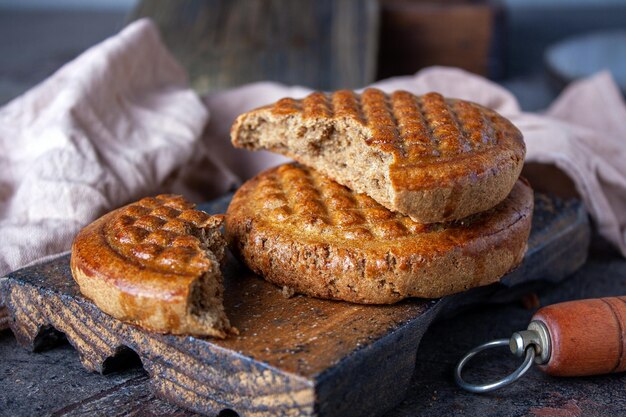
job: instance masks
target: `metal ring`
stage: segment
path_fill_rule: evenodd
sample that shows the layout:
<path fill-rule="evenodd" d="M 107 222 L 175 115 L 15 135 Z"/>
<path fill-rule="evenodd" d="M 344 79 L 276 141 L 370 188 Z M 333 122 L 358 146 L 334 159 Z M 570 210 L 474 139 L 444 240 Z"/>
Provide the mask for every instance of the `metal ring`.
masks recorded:
<path fill-rule="evenodd" d="M 468 352 L 459 362 L 455 369 L 455 381 L 461 388 L 474 393 L 484 393 L 492 391 L 513 383 L 528 371 L 533 364 L 533 360 L 536 354 L 533 345 L 529 346 L 526 350 L 526 354 L 525 359 L 521 366 L 512 373 L 505 377 L 497 381 L 490 383 L 480 385 L 468 383 L 462 378 L 461 373 L 463 368 L 471 358 L 481 351 L 494 347 L 503 346 L 509 346 L 509 339 L 497 339 L 478 346 Z"/>

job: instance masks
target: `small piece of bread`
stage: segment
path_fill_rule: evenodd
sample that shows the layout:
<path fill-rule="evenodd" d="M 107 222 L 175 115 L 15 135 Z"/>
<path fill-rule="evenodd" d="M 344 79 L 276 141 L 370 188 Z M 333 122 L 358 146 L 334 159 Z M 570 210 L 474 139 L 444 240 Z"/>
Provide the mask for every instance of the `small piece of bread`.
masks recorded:
<path fill-rule="evenodd" d="M 225 234 L 232 251 L 252 270 L 274 284 L 293 288 L 296 292 L 322 298 L 337 299 L 360 303 L 393 303 L 408 297 L 438 297 L 493 283 L 521 262 L 527 247 L 533 207 L 533 192 L 525 180 L 518 181 L 508 197 L 493 209 L 453 223 L 420 224 L 403 215 L 389 211 L 364 194 L 358 194 L 315 171 L 298 164 L 287 164 L 269 170 L 248 181 L 236 192 L 226 214 Z"/>
<path fill-rule="evenodd" d="M 231 129 L 232 142 L 237 147 L 255 150 L 264 149 L 285 155 L 319 171 L 336 181 L 356 191 L 366 194 L 388 209 L 402 213 L 421 223 L 430 223 L 460 219 L 491 208 L 506 198 L 520 174 L 525 156 L 525 146 L 520 131 L 506 119 L 493 111 L 471 102 L 443 98 L 440 94 L 432 93 L 419 97 L 404 91 L 397 91 L 389 96 L 377 89 L 367 89 L 360 95 L 347 90 L 329 94 L 316 92 L 301 100 L 286 98 L 274 104 L 240 115 Z"/>
<path fill-rule="evenodd" d="M 224 216 L 212 216 L 194 209 L 194 205 L 175 195 L 160 195 L 156 197 L 149 197 L 106 214 L 80 231 L 73 243 L 71 259 L 71 270 L 82 294 L 93 301 L 102 311 L 121 320 L 132 323 L 154 332 L 225 338 L 227 334 L 236 330 L 231 327 L 223 307 L 223 285 L 220 265 L 225 253 L 225 241 L 220 231 Z"/>

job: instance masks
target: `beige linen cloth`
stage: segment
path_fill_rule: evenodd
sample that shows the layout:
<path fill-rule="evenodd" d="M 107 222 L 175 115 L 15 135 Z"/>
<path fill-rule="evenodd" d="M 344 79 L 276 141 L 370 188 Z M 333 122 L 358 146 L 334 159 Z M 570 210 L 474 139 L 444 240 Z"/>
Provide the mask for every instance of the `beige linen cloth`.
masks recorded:
<path fill-rule="evenodd" d="M 253 153 L 232 148 L 228 134 L 231 123 L 238 114 L 286 96 L 301 97 L 308 93 L 308 89 L 269 83 L 257 83 L 210 95 L 201 100 L 189 87 L 184 72 L 161 42 L 155 26 L 148 20 L 141 20 L 130 25 L 117 35 L 88 50 L 42 83 L 0 109 L 0 276 L 46 256 L 67 251 L 79 229 L 107 211 L 140 197 L 161 192 L 179 192 L 196 201 L 220 195 L 256 173 L 286 159 L 265 152 Z M 626 106 L 609 74 L 603 73 L 571 85 L 545 114 L 522 113 L 513 96 L 503 88 L 482 78 L 457 69 L 436 67 L 423 70 L 413 76 L 400 77 L 378 82 L 375 86 L 387 91 L 402 89 L 418 94 L 436 90 L 447 96 L 471 100 L 492 108 L 509 118 L 522 130 L 527 144 L 527 160 L 555 165 L 572 179 L 594 220 L 599 232 L 626 254 Z"/>

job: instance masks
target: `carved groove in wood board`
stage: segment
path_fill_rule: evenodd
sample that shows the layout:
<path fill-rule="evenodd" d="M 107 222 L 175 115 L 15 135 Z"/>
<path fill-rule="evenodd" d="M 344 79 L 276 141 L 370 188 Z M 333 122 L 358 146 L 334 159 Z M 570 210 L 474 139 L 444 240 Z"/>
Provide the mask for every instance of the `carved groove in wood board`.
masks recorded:
<path fill-rule="evenodd" d="M 242 361 L 238 364 L 233 364 L 232 372 L 214 368 L 211 364 L 232 360 L 227 353 L 217 350 L 210 352 L 211 360 L 206 361 L 195 358 L 164 341 L 162 336 L 143 333 L 132 326 L 122 323 L 99 312 L 90 304 L 81 305 L 69 297 L 43 296 L 33 287 L 13 285 L 8 292 L 7 303 L 15 320 L 12 327 L 18 342 L 36 351 L 36 339 L 51 326 L 64 334 L 77 351 L 84 367 L 90 371 L 103 372 L 105 361 L 119 352 L 121 347 L 126 346 L 137 353 L 151 378 L 151 383 L 157 395 L 190 409 L 203 413 L 216 413 L 225 408 L 245 409 L 248 416 L 273 416 L 278 412 L 286 416 L 296 416 L 313 415 L 314 393 L 313 385 L 298 377 L 281 373 L 256 363 Z"/>
<path fill-rule="evenodd" d="M 3 305 L 1 301 L 0 302 L 0 330 L 3 330 L 9 328 L 9 317 L 7 308 Z"/>

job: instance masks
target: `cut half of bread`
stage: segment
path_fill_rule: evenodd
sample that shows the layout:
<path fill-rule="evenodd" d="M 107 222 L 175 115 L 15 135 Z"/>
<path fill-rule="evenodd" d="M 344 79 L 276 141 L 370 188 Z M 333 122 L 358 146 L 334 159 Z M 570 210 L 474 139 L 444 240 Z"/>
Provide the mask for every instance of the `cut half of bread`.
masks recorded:
<path fill-rule="evenodd" d="M 240 115 L 231 128 L 231 140 L 236 147 L 254 150 L 267 150 L 285 155 L 319 171 L 336 181 L 358 192 L 366 194 L 388 209 L 402 213 L 421 223 L 429 223 L 456 220 L 491 208 L 503 201 L 512 189 L 522 169 L 525 153 L 525 146 L 520 131 L 506 119 L 490 109 L 463 100 L 447 99 L 436 93 L 417 96 L 405 91 L 397 91 L 390 95 L 376 89 L 367 89 L 361 95 L 350 91 L 338 91 L 331 94 L 316 92 L 301 100 L 286 98 L 274 104 Z"/>
<path fill-rule="evenodd" d="M 221 233 L 223 216 L 212 216 L 194 209 L 194 205 L 179 196 L 161 195 L 147 198 L 108 213 L 80 231 L 72 246 L 71 271 L 83 295 L 92 300 L 104 313 L 154 332 L 223 338 L 236 331 L 230 324 L 223 307 L 223 286 L 220 264 L 224 258 L 225 241 Z"/>

